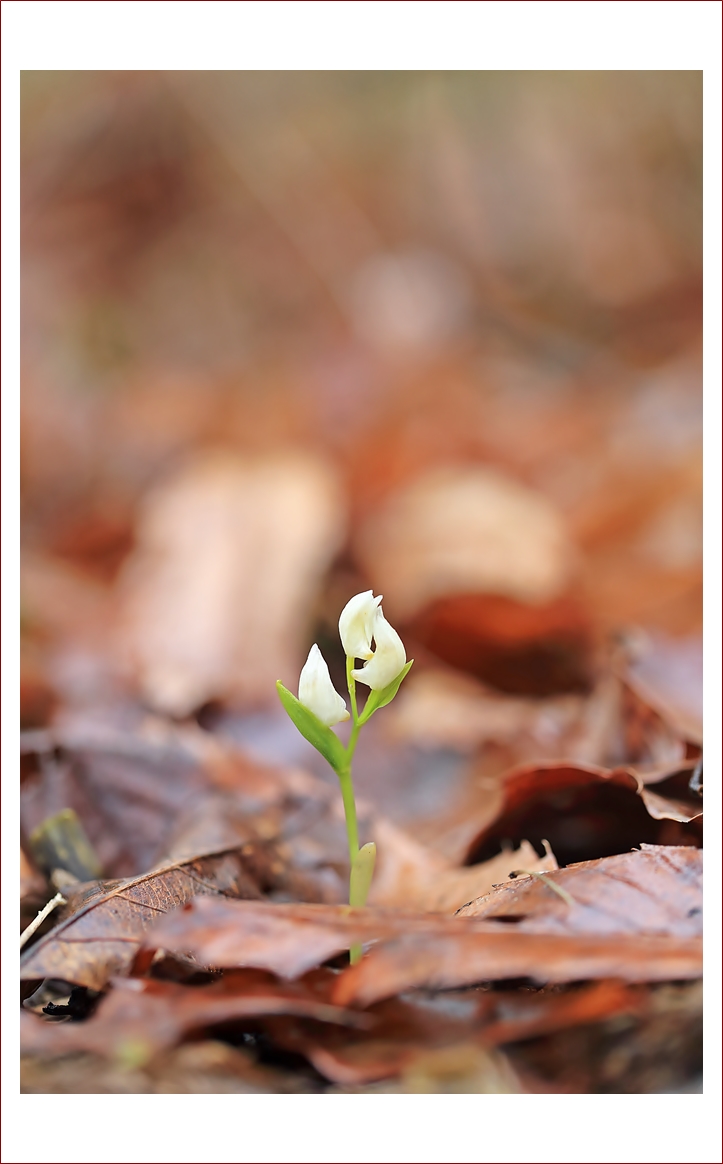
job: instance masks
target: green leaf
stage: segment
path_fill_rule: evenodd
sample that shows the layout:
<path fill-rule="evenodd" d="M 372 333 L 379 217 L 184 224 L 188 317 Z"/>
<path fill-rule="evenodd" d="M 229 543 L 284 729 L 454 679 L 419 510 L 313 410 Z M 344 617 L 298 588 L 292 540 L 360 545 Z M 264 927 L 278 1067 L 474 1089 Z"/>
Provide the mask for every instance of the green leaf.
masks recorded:
<path fill-rule="evenodd" d="M 374 871 L 376 859 L 376 846 L 374 842 L 367 842 L 358 852 L 351 868 L 350 881 L 349 904 L 353 907 L 363 907 L 366 903 Z"/>
<path fill-rule="evenodd" d="M 348 768 L 348 760 L 345 748 L 331 728 L 324 724 L 287 689 L 277 680 L 277 690 L 281 701 L 287 713 L 301 734 L 318 750 L 337 773 Z"/>
<path fill-rule="evenodd" d="M 414 660 L 410 660 L 396 678 L 385 688 L 375 691 L 371 691 L 359 720 L 360 725 L 365 724 L 374 712 L 390 703 L 396 695 L 403 680 L 409 672 Z"/>

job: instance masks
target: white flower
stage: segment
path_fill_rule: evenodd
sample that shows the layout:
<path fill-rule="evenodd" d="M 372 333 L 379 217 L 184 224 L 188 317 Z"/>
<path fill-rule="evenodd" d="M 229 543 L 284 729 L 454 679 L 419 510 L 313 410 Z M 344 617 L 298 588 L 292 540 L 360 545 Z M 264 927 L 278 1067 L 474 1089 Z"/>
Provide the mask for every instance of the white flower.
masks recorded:
<path fill-rule="evenodd" d="M 406 663 L 406 655 L 404 646 L 400 637 L 384 616 L 381 608 L 376 610 L 372 630 L 376 648 L 372 656 L 361 669 L 351 671 L 353 678 L 368 685 L 371 690 L 380 690 L 386 687 L 399 675 Z"/>
<path fill-rule="evenodd" d="M 374 597 L 371 589 L 353 596 L 342 610 L 339 620 L 339 632 L 346 656 L 352 658 L 370 659 L 372 655 L 371 643 L 375 618 L 383 596 Z"/>
<path fill-rule="evenodd" d="M 301 703 L 316 715 L 319 720 L 327 726 L 331 726 L 349 718 L 349 713 L 343 699 L 334 688 L 331 680 L 328 667 L 317 645 L 313 644 L 300 675 L 298 697 Z"/>

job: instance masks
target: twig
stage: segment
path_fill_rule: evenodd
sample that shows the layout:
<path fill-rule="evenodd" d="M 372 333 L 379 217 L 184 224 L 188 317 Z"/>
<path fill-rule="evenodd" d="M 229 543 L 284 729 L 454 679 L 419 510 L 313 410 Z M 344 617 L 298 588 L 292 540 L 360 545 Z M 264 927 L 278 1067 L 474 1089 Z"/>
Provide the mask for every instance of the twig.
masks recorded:
<path fill-rule="evenodd" d="M 547 874 L 540 872 L 524 870 L 518 870 L 510 873 L 510 878 L 515 878 L 519 876 L 532 876 L 538 878 L 566 902 L 570 906 L 576 905 L 575 900 L 567 891 L 550 879 Z"/>
<path fill-rule="evenodd" d="M 38 913 L 34 919 L 26 928 L 22 933 L 20 937 L 20 948 L 22 948 L 27 941 L 50 913 L 59 905 L 66 905 L 66 900 L 61 893 L 57 893 Z"/>

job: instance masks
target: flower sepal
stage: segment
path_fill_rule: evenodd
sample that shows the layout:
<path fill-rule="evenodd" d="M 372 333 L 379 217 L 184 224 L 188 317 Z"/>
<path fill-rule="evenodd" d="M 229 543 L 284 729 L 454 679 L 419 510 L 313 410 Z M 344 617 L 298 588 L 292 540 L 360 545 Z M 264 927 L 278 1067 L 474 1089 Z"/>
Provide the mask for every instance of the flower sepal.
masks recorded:
<path fill-rule="evenodd" d="M 407 663 L 396 677 L 384 688 L 380 690 L 371 690 L 363 710 L 358 720 L 359 726 L 364 725 L 378 709 L 387 705 L 394 699 L 402 682 L 410 670 L 414 660 L 412 659 Z"/>

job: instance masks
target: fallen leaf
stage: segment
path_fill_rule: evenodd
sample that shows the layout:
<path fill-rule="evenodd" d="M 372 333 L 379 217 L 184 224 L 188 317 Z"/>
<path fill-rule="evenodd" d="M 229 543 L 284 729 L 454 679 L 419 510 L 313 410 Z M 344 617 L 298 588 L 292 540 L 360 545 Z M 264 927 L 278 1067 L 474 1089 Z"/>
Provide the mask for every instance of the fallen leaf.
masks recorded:
<path fill-rule="evenodd" d="M 567 588 L 576 558 L 559 514 L 544 497 L 497 470 L 469 465 L 431 470 L 392 494 L 377 513 L 368 519 L 355 538 L 356 551 L 376 589 L 383 591 L 390 616 L 405 621 L 419 613 L 430 601 L 454 594 L 484 593 L 510 596 L 521 603 L 546 604 Z"/>
<path fill-rule="evenodd" d="M 28 836 L 46 819 L 67 808 L 75 810 L 107 876 L 130 876 L 145 872 L 165 856 L 179 815 L 204 798 L 210 782 L 199 761 L 174 738 L 157 742 L 138 731 L 121 731 L 90 724 L 23 734 L 22 745 L 32 769 L 21 786 L 21 827 Z"/>
<path fill-rule="evenodd" d="M 341 905 L 255 903 L 261 909 L 228 909 L 243 903 L 197 898 L 156 924 L 146 938 L 146 948 L 192 952 L 202 964 L 220 967 L 252 967 L 269 970 L 283 978 L 297 978 L 358 941 L 371 940 L 381 934 L 396 934 L 406 919 L 412 926 L 424 916 L 356 909 Z"/>
<path fill-rule="evenodd" d="M 359 964 L 344 971 L 337 983 L 331 1000 L 338 1005 L 365 1004 L 413 988 L 447 989 L 494 979 L 529 977 L 541 982 L 613 977 L 635 982 L 695 977 L 702 971 L 700 939 L 645 934 L 581 935 L 526 933 L 494 921 L 367 908 L 354 910 L 344 906 L 295 905 L 199 898 L 158 922 L 146 937 L 146 948 L 192 953 L 200 963 L 221 967 L 253 967 L 270 970 L 281 977 L 296 978 L 355 944 L 378 943 Z"/>
<path fill-rule="evenodd" d="M 151 719 L 126 732 L 84 720 L 47 731 L 23 733 L 22 746 L 33 769 L 23 782 L 21 793 L 21 824 L 26 836 L 61 808 L 74 808 L 108 876 L 135 876 L 165 860 L 229 849 L 249 841 L 269 842 L 283 834 L 310 827 L 311 820 L 327 812 L 336 790 L 298 769 L 259 764 L 231 745 L 226 745 L 198 727 L 174 725 Z M 332 845 L 325 854 L 321 846 L 318 863 L 336 859 Z"/>
<path fill-rule="evenodd" d="M 445 990 L 496 979 L 529 978 L 537 982 L 567 982 L 598 978 L 615 978 L 630 982 L 648 982 L 695 978 L 702 974 L 702 940 L 643 935 L 571 936 L 511 932 L 509 928 L 488 923 L 488 929 L 464 932 L 409 933 L 378 945 L 358 964 L 345 971 L 339 979 L 332 998 L 339 1005 L 368 1005 L 374 1001 L 413 989 Z"/>
<path fill-rule="evenodd" d="M 519 766 L 504 777 L 502 803 L 496 815 L 469 846 L 467 863 L 483 862 L 496 855 L 504 844 L 516 845 L 525 837 L 535 846 L 541 846 L 543 838 L 548 840 L 561 867 L 576 861 L 611 856 L 644 844 L 691 844 L 698 847 L 701 842 L 701 821 L 700 800 L 693 804 L 681 823 L 681 807 L 676 801 L 665 805 L 658 793 L 655 816 L 648 808 L 648 790 L 637 775 L 624 769 L 607 769 L 591 765 L 549 762 Z"/>
<path fill-rule="evenodd" d="M 307 984 L 279 983 L 269 975 L 258 971 L 230 971 L 217 981 L 206 986 L 187 986 L 165 981 L 132 978 L 111 980 L 111 990 L 100 1002 L 94 1015 L 83 1023 L 53 1024 L 24 1013 L 21 1040 L 23 1054 L 66 1055 L 73 1052 L 87 1052 L 121 1060 L 133 1054 L 137 1061 L 143 1062 L 159 1051 L 175 1046 L 191 1031 L 198 1032 L 239 1019 L 278 1014 L 301 1016 L 325 1023 L 340 1023 L 350 1027 L 367 1025 L 371 1021 L 364 1016 L 333 1006 Z"/>
<path fill-rule="evenodd" d="M 373 826 L 378 855 L 377 868 L 368 901 L 369 905 L 394 906 L 406 909 L 444 913 L 455 912 L 474 886 L 484 886 L 483 893 L 498 881 L 506 880 L 512 870 L 524 868 L 542 871 L 557 869 L 557 863 L 551 851 L 541 859 L 529 843 L 524 839 L 518 849 L 501 853 L 485 862 L 461 869 L 433 849 L 423 845 L 382 818 L 376 817 Z"/>
<path fill-rule="evenodd" d="M 301 1023 L 270 1025 L 275 1039 L 286 1049 L 304 1054 L 320 1073 L 332 1082 L 342 1085 L 358 1084 L 393 1077 L 409 1070 L 428 1050 L 472 1040 L 479 1046 L 492 1047 L 536 1037 L 582 1023 L 593 1022 L 617 1014 L 635 1013 L 646 1007 L 646 995 L 618 982 L 603 982 L 562 992 L 464 991 L 433 995 L 420 992 L 378 1002 L 366 1012 L 374 1021 L 367 1030 L 347 1031 L 329 1028 L 311 1031 Z"/>
<path fill-rule="evenodd" d="M 181 717 L 215 698 L 230 698 L 253 704 L 276 699 L 274 684 L 278 678 L 289 682 L 298 675 L 304 630 L 322 576 L 343 538 L 345 520 L 340 491 L 330 467 L 310 455 L 282 456 L 252 460 L 217 451 L 199 454 L 174 476 L 145 498 L 139 520 L 136 548 L 126 564 L 122 578 L 122 651 L 151 707 Z"/>
<path fill-rule="evenodd" d="M 654 709 L 684 738 L 698 744 L 702 742 L 703 653 L 702 640 L 699 636 L 676 638 L 659 633 L 637 636 L 622 671 L 625 680 L 641 699 Z"/>
<path fill-rule="evenodd" d="M 589 690 L 593 681 L 592 652 L 593 630 L 580 602 L 567 594 L 544 604 L 528 605 L 500 594 L 468 593 L 441 597 L 428 604 L 414 619 L 402 624 L 402 632 L 412 640 L 421 644 L 437 658 L 454 667 L 478 677 L 500 691 L 529 696 L 539 696 Z"/>
<path fill-rule="evenodd" d="M 696 848 L 642 845 L 642 850 L 569 866 L 546 878 L 527 877 L 502 885 L 459 910 L 457 916 L 504 920 L 517 923 L 518 932 L 543 933 L 662 933 L 687 938 L 702 933 L 702 852 Z M 552 889 L 553 885 L 561 888 L 570 900 L 563 899 Z"/>
<path fill-rule="evenodd" d="M 68 915 L 26 952 L 21 961 L 21 979 L 53 977 L 99 991 L 111 977 L 128 972 L 148 930 L 157 917 L 194 897 L 204 894 L 240 897 L 260 897 L 260 892 L 245 870 L 237 852 L 222 852 L 215 855 L 207 854 L 183 863 L 171 862 L 139 877 L 84 887 L 68 901 Z"/>

